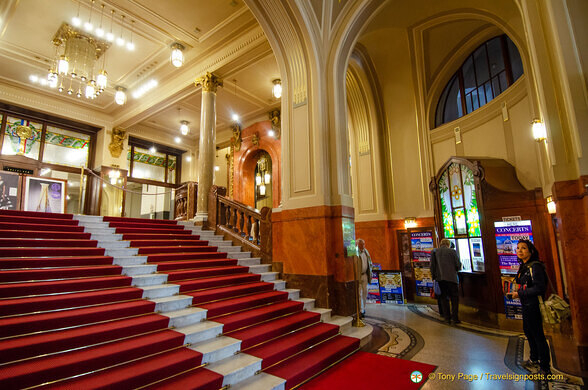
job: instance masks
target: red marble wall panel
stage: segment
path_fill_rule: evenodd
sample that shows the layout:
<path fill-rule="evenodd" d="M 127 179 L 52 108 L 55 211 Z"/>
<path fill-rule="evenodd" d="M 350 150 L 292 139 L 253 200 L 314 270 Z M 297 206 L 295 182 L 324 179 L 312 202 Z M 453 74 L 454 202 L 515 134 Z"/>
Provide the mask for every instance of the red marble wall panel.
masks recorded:
<path fill-rule="evenodd" d="M 240 150 L 234 152 L 234 181 L 233 198 L 237 201 L 253 207 L 255 206 L 254 201 L 255 165 L 258 159 L 259 154 L 263 149 L 270 155 L 272 162 L 272 199 L 273 207 L 278 207 L 281 199 L 281 141 L 267 134 L 271 129 L 271 123 L 269 120 L 256 123 L 248 128 L 242 130 L 241 134 L 242 142 Z M 258 136 L 259 140 L 258 146 L 253 144 L 253 137 Z"/>

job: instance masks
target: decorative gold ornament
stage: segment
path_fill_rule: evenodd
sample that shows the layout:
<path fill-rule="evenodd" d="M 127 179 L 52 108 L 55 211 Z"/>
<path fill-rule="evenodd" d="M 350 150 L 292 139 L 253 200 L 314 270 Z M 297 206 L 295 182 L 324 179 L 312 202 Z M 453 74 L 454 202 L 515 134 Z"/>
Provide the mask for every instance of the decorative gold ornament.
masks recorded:
<path fill-rule="evenodd" d="M 280 139 L 281 133 L 281 111 L 276 109 L 269 112 L 269 118 L 271 122 L 272 130 L 274 131 L 274 135 L 276 139 Z"/>
<path fill-rule="evenodd" d="M 207 72 L 204 76 L 197 78 L 195 82 L 195 86 L 202 86 L 203 91 L 216 93 L 218 87 L 223 85 L 223 81 L 215 75 L 213 73 Z"/>
<path fill-rule="evenodd" d="M 230 141 L 232 146 L 234 147 L 235 151 L 240 151 L 242 141 L 241 134 L 241 128 L 239 123 L 235 122 L 231 125 L 231 127 L 233 135 Z"/>
<path fill-rule="evenodd" d="M 260 134 L 256 133 L 252 136 L 252 144 L 256 146 L 259 146 L 259 142 L 260 140 L 259 135 Z"/>
<path fill-rule="evenodd" d="M 113 128 L 111 135 L 111 141 L 108 147 L 112 157 L 116 158 L 120 157 L 123 150 L 123 142 L 126 137 L 126 130 L 119 128 Z"/>
<path fill-rule="evenodd" d="M 27 139 L 31 137 L 33 133 L 33 130 L 28 126 L 23 126 L 21 125 L 16 128 L 16 133 L 19 137 L 23 139 Z"/>

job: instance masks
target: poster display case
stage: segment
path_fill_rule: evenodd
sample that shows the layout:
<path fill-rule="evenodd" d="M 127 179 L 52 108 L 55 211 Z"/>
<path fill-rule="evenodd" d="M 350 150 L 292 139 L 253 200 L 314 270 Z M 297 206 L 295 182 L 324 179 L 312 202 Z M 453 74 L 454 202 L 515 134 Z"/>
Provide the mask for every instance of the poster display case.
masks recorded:
<path fill-rule="evenodd" d="M 20 202 L 21 194 L 20 187 L 21 189 L 21 180 L 19 175 L 14 173 L 4 171 L 0 171 L 0 210 L 18 210 Z"/>
<path fill-rule="evenodd" d="M 27 211 L 31 211 L 53 213 L 64 213 L 66 209 L 66 192 L 67 182 L 66 180 L 41 177 L 27 176 L 24 179 L 24 197 L 22 210 Z"/>

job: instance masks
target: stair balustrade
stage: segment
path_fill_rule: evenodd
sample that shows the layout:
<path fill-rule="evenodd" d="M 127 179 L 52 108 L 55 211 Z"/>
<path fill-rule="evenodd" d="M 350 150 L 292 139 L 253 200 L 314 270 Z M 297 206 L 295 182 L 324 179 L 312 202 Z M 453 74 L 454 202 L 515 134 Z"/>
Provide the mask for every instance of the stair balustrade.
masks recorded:
<path fill-rule="evenodd" d="M 196 209 L 198 185 L 196 182 L 186 182 L 176 189 L 175 200 L 175 220 L 188 220 L 193 219 L 196 213 Z"/>
<path fill-rule="evenodd" d="M 264 207 L 260 211 L 226 197 L 226 189 L 222 187 L 213 186 L 210 193 L 209 200 L 209 226 L 218 232 L 224 234 L 236 244 L 242 246 L 245 250 L 249 250 L 253 252 L 255 256 L 261 257 L 263 263 L 267 264 L 272 262 L 271 217 L 272 208 Z"/>

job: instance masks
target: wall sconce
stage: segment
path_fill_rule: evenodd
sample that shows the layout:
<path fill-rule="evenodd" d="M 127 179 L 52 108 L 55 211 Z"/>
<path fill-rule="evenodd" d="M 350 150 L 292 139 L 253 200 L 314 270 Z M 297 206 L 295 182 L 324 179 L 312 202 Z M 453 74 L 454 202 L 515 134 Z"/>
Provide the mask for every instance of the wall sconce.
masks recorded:
<path fill-rule="evenodd" d="M 183 65 L 184 61 L 184 57 L 183 52 L 185 48 L 184 47 L 184 46 L 178 43 L 173 43 L 171 47 L 172 49 L 170 60 L 173 66 L 177 68 L 181 67 Z"/>
<path fill-rule="evenodd" d="M 264 182 L 265 184 L 269 184 L 271 180 L 271 174 L 270 176 L 269 172 L 266 172 L 264 176 Z"/>
<path fill-rule="evenodd" d="M 550 214 L 555 214 L 556 212 L 556 205 L 554 201 L 552 196 L 548 196 L 546 199 L 548 212 Z"/>
<path fill-rule="evenodd" d="M 118 86 L 120 87 L 116 87 L 115 100 L 116 104 L 120 105 L 124 105 L 126 102 L 127 101 L 126 90 L 125 88 Z"/>
<path fill-rule="evenodd" d="M 266 189 L 265 184 L 264 186 L 263 184 L 259 186 L 259 192 L 261 196 L 264 196 L 266 193 Z"/>
<path fill-rule="evenodd" d="M 189 131 L 190 131 L 189 126 L 188 127 L 189 122 L 185 120 L 183 120 L 181 121 L 180 130 L 181 134 L 185 136 L 188 135 Z"/>
<path fill-rule="evenodd" d="M 274 81 L 273 79 L 272 95 L 277 99 L 281 98 L 282 92 L 281 80 L 279 79 L 275 79 Z"/>
<path fill-rule="evenodd" d="M 417 222 L 415 217 L 408 217 L 404 219 L 404 222 L 405 228 L 413 228 L 417 227 Z"/>
<path fill-rule="evenodd" d="M 119 170 L 114 169 L 109 171 L 108 175 L 110 179 L 110 183 L 113 185 L 115 185 L 120 177 L 120 175 L 121 175 Z"/>
<path fill-rule="evenodd" d="M 534 119 L 532 123 L 532 128 L 533 136 L 536 141 L 542 141 L 546 139 L 546 131 L 545 124 L 539 119 Z"/>

